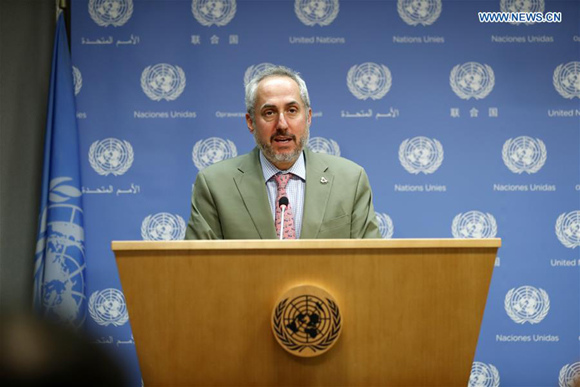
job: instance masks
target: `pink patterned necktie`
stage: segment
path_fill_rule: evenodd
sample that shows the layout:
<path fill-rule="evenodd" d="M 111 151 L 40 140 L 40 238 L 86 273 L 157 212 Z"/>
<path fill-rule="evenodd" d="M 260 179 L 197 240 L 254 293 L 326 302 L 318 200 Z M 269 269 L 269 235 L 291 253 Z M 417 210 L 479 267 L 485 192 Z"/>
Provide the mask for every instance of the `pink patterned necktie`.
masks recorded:
<path fill-rule="evenodd" d="M 289 180 L 292 175 L 291 173 L 282 174 L 281 172 L 273 176 L 277 184 L 277 196 L 275 204 L 276 209 L 275 218 L 276 232 L 279 240 L 280 237 L 281 225 L 281 209 L 279 205 L 280 198 L 287 197 L 286 187 Z M 294 222 L 294 217 L 291 206 L 289 203 L 284 214 L 284 220 L 283 239 L 296 239 L 296 232 Z"/>

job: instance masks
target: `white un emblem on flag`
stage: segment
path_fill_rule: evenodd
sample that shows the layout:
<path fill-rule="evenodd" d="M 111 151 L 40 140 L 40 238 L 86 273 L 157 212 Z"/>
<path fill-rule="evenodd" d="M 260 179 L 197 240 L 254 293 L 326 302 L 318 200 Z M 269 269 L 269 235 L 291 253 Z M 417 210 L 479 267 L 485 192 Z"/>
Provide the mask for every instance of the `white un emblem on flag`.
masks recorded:
<path fill-rule="evenodd" d="M 302 23 L 308 26 L 320 25 L 321 26 L 326 26 L 332 23 L 337 16 L 339 11 L 339 0 L 295 0 L 295 7 L 294 7 L 296 15 Z"/>
<path fill-rule="evenodd" d="M 89 0 L 88 9 L 90 15 L 97 25 L 104 27 L 111 25 L 115 27 L 124 25 L 130 18 L 133 12 L 133 0 Z"/>
<path fill-rule="evenodd" d="M 439 141 L 435 139 L 431 139 L 421 136 L 420 136 L 404 140 L 399 147 L 399 160 L 404 169 L 413 174 L 420 174 L 418 173 L 429 174 L 433 173 L 441 166 L 444 156 L 443 147 Z"/>
<path fill-rule="evenodd" d="M 98 174 L 106 176 L 110 174 L 117 176 L 124 174 L 131 167 L 134 160 L 134 155 L 132 145 L 127 141 L 122 141 L 115 138 L 108 138 L 103 140 L 94 142 L 90 147 L 88 156 L 90 165 Z"/>
<path fill-rule="evenodd" d="M 193 147 L 192 158 L 194 165 L 200 170 L 201 170 L 217 162 L 237 156 L 237 149 L 235 145 L 232 141 L 216 137 L 212 137 L 207 139 L 198 141 Z"/>
<path fill-rule="evenodd" d="M 507 314 L 513 321 L 519 324 L 523 324 L 527 322 L 531 324 L 536 324 L 542 321 L 546 316 L 550 308 L 550 302 L 549 297 L 545 290 L 536 288 L 531 286 L 522 286 L 518 288 L 513 288 L 507 292 L 504 302 L 504 306 Z"/>
<path fill-rule="evenodd" d="M 494 365 L 490 364 L 486 364 L 481 362 L 473 362 L 470 376 L 468 384 L 468 387 L 500 387 L 500 380 L 499 373 L 497 369 Z"/>
<path fill-rule="evenodd" d="M 220 26 L 225 26 L 232 20 L 235 15 L 237 7 L 236 0 L 193 0 L 191 8 L 194 17 L 201 25 L 209 27 L 213 25 Z"/>
<path fill-rule="evenodd" d="M 419 25 L 423 25 L 425 26 L 433 24 L 440 16 L 442 8 L 442 4 L 441 0 L 397 0 L 397 10 L 402 20 L 409 25 L 415 26 Z"/>
<path fill-rule="evenodd" d="M 454 238 L 494 238 L 497 234 L 497 225 L 494 216 L 488 213 L 485 214 L 479 211 L 470 211 L 465 213 L 460 213 L 454 217 L 452 224 L 452 234 Z"/>
<path fill-rule="evenodd" d="M 44 209 L 40 221 L 40 230 L 36 253 L 37 257 L 45 255 L 43 260 L 37 259 L 35 272 L 40 273 L 44 272 L 44 276 L 35 274 L 35 289 L 39 290 L 43 296 L 42 304 L 50 316 L 56 317 L 59 321 L 77 327 L 82 325 L 86 317 L 85 307 L 86 299 L 84 292 L 85 279 L 84 275 L 85 271 L 84 257 L 85 253 L 84 229 L 79 222 L 82 218 L 84 211 L 78 206 L 70 202 L 79 197 L 83 194 L 69 182 L 73 180 L 69 177 L 58 177 L 50 181 L 48 199 L 48 206 Z"/>
<path fill-rule="evenodd" d="M 573 61 L 565 64 L 561 64 L 554 69 L 553 79 L 553 83 L 556 90 L 562 97 L 569 99 L 580 98 L 580 61 Z"/>
<path fill-rule="evenodd" d="M 479 99 L 485 98 L 493 89 L 495 82 L 495 76 L 492 68 L 488 65 L 475 62 L 468 62 L 468 63 L 457 65 L 453 68 L 450 74 L 450 86 L 455 94 L 462 99 L 469 100 L 470 98 Z"/>
<path fill-rule="evenodd" d="M 155 240 L 159 241 L 172 240 L 183 240 L 185 236 L 186 227 L 184 219 L 178 215 L 173 215 L 166 212 L 162 212 L 154 215 L 149 215 L 143 220 L 141 228 L 141 235 L 144 240 Z"/>
<path fill-rule="evenodd" d="M 547 153 L 546 148 L 542 140 L 533 138 L 526 136 L 521 136 L 514 139 L 508 139 L 504 144 L 502 150 L 502 158 L 508 169 L 514 173 L 520 174 L 524 172 L 531 174 L 538 172 L 542 168 L 546 161 L 547 157 Z"/>
<path fill-rule="evenodd" d="M 580 211 L 574 211 L 567 213 L 562 213 L 558 218 L 556 222 L 555 229 L 556 234 L 558 238 L 563 245 L 568 248 L 575 248 L 580 246 Z"/>
<path fill-rule="evenodd" d="M 392 83 L 392 78 L 391 73 L 387 66 L 370 62 L 369 62 L 358 65 L 352 66 L 347 75 L 347 86 L 351 93 L 357 98 L 363 100 L 370 98 L 376 100 L 383 98 L 387 94 L 391 87 Z"/>
<path fill-rule="evenodd" d="M 151 100 L 158 101 L 164 100 L 171 101 L 177 99 L 182 93 L 186 84 L 186 79 L 185 74 L 179 66 L 174 66 L 165 63 L 161 63 L 153 66 L 149 66 L 144 69 L 141 76 L 141 86 L 143 91 Z"/>
<path fill-rule="evenodd" d="M 322 137 L 313 137 L 308 140 L 307 146 L 312 152 L 319 153 L 323 153 L 336 156 L 340 156 L 340 148 L 337 142 L 331 139 L 327 139 Z"/>
<path fill-rule="evenodd" d="M 99 292 L 95 292 L 90 296 L 88 309 L 91 316 L 96 323 L 103 326 L 113 325 L 116 326 L 122 326 L 127 322 L 129 317 L 126 306 L 125 298 L 123 294 L 120 290 L 113 288 L 108 288 Z"/>

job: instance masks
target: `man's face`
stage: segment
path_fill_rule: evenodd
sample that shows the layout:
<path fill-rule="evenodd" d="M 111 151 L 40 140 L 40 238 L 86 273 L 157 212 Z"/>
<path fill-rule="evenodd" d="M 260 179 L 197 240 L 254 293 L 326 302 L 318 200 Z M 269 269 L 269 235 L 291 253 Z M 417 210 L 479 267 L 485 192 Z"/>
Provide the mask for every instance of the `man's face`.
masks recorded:
<path fill-rule="evenodd" d="M 249 130 L 253 133 L 256 143 L 268 160 L 278 168 L 282 170 L 290 168 L 298 158 L 308 140 L 312 111 L 306 108 L 300 96 L 298 84 L 290 78 L 283 76 L 272 76 L 264 79 L 258 84 L 255 106 L 255 123 L 246 113 L 246 119 Z"/>

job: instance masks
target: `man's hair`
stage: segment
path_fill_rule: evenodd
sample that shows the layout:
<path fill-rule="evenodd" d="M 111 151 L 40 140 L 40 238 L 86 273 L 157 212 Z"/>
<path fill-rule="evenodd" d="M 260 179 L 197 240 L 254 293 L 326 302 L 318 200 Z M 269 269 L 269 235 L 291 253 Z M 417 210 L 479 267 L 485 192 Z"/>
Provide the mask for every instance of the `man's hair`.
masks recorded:
<path fill-rule="evenodd" d="M 258 84 L 264 79 L 268 77 L 277 76 L 287 77 L 295 81 L 298 85 L 300 94 L 302 101 L 308 110 L 310 107 L 310 102 L 307 87 L 305 81 L 301 78 L 299 73 L 289 68 L 282 66 L 273 66 L 259 73 L 246 84 L 245 89 L 245 101 L 247 112 L 250 116 L 253 123 L 255 123 L 255 108 L 254 108 L 257 97 L 257 92 Z"/>

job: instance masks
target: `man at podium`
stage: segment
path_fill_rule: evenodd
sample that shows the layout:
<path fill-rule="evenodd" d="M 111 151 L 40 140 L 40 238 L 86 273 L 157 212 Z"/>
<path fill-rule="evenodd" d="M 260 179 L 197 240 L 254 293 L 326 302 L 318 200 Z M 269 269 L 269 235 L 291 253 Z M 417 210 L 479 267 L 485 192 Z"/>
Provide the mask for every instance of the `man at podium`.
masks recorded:
<path fill-rule="evenodd" d="M 297 72 L 282 66 L 276 66 L 259 73 L 245 87 L 246 123 L 257 145 L 250 153 L 217 163 L 199 172 L 194 185 L 191 204 L 191 213 L 186 233 L 186 239 L 262 239 L 381 238 L 372 202 L 372 194 L 367 175 L 362 167 L 344 158 L 312 152 L 305 146 L 308 142 L 312 113 L 306 84 Z"/>

